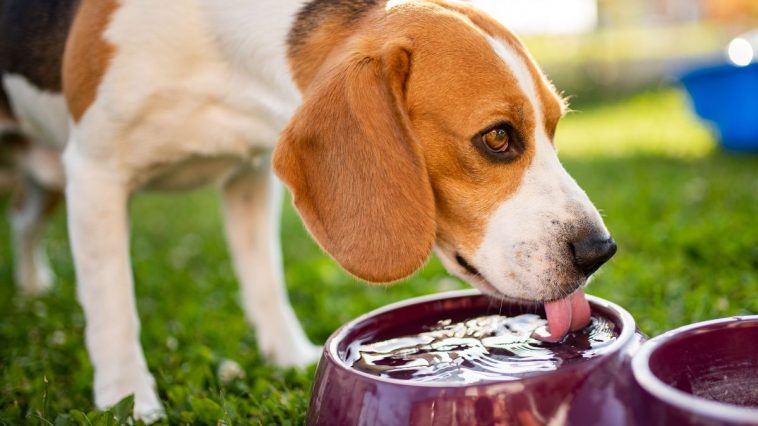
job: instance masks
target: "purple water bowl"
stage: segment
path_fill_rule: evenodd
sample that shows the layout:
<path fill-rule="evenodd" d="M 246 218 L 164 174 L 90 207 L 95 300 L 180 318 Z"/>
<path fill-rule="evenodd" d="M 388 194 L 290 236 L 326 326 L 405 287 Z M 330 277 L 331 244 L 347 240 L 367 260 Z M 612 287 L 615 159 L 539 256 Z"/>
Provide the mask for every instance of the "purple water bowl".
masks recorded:
<path fill-rule="evenodd" d="M 758 315 L 718 319 L 689 325 L 668 332 L 654 338 L 644 344 L 632 362 L 633 374 L 641 389 L 642 417 L 638 423 L 648 425 L 717 426 L 758 425 Z"/>
<path fill-rule="evenodd" d="M 646 337 L 636 329 L 635 320 L 627 311 L 615 304 L 593 296 L 587 296 L 593 315 L 604 317 L 613 323 L 619 336 L 596 356 L 565 364 L 556 369 L 516 380 L 509 379 L 472 383 L 423 383 L 376 376 L 352 368 L 347 360 L 350 345 L 356 342 L 368 342 L 403 335 L 404 331 L 418 329 L 419 325 L 431 325 L 442 319 L 451 318 L 455 320 L 493 314 L 514 315 L 529 313 L 544 314 L 539 307 L 492 299 L 474 290 L 444 293 L 412 299 L 387 306 L 357 318 L 337 330 L 327 341 L 318 368 L 306 424 L 313 426 L 364 425 L 446 425 L 543 425 L 552 424 L 589 426 L 596 425 L 635 425 L 639 393 L 631 373 L 630 360 Z"/>

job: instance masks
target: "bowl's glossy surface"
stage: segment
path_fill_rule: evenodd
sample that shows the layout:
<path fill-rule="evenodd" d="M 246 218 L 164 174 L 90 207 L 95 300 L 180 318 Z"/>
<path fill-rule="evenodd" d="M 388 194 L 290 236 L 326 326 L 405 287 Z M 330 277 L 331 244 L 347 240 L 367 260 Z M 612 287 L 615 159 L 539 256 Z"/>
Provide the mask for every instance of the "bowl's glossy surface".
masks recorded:
<path fill-rule="evenodd" d="M 746 316 L 720 319 L 690 325 L 668 332 L 645 343 L 633 360 L 633 373 L 642 390 L 641 397 L 646 417 L 640 420 L 640 424 L 661 425 L 758 425 L 758 316 Z"/>
<path fill-rule="evenodd" d="M 599 298 L 588 296 L 593 313 L 610 319 L 620 331 L 617 340 L 607 347 L 600 356 L 563 366 L 554 371 L 517 380 L 480 382 L 475 384 L 421 383 L 378 377 L 355 370 L 344 361 L 346 351 L 351 342 L 383 335 L 391 330 L 395 332 L 429 320 L 500 313 L 510 315 L 540 311 L 514 303 L 495 301 L 474 290 L 446 293 L 409 300 L 385 307 L 360 317 L 337 330 L 327 341 L 318 369 L 308 416 L 308 425 L 522 425 L 562 424 L 575 425 L 633 425 L 636 392 L 629 366 L 631 357 L 645 337 L 636 330 L 635 322 L 629 313 L 616 305 Z"/>

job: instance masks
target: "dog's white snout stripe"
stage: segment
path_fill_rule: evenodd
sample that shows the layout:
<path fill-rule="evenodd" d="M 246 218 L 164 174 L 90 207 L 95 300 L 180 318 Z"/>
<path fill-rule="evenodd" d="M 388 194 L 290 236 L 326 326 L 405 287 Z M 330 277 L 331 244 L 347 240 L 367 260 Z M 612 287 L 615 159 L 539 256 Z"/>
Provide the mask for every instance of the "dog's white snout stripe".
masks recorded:
<path fill-rule="evenodd" d="M 533 107 L 534 132 L 531 136 L 534 144 L 534 157 L 524 172 L 521 182 L 516 192 L 498 206 L 491 217 L 485 230 L 483 241 L 472 259 L 483 277 L 508 296 L 536 300 L 543 299 L 548 289 L 553 291 L 560 286 L 565 286 L 565 277 L 571 274 L 572 262 L 565 247 L 567 241 L 566 228 L 588 224 L 608 235 L 599 214 L 584 192 L 562 166 L 545 128 L 543 105 L 538 95 L 537 84 L 523 56 L 508 44 L 487 35 L 489 43 L 516 80 L 519 88 Z M 558 223 L 565 226 L 555 226 L 551 223 Z"/>

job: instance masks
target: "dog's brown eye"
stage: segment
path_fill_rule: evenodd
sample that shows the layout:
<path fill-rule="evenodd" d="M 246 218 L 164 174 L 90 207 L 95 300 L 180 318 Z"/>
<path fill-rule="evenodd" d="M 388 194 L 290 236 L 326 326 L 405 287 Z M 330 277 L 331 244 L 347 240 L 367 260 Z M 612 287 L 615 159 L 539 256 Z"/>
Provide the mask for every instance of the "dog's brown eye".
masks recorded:
<path fill-rule="evenodd" d="M 510 124 L 505 121 L 491 125 L 472 137 L 471 142 L 478 152 L 490 161 L 496 162 L 501 164 L 510 162 L 518 158 L 524 151 L 524 143 L 520 133 Z"/>
<path fill-rule="evenodd" d="M 508 149 L 510 142 L 510 138 L 509 134 L 507 130 L 503 128 L 495 128 L 482 135 L 482 141 L 486 144 L 488 148 L 495 152 L 504 152 Z"/>

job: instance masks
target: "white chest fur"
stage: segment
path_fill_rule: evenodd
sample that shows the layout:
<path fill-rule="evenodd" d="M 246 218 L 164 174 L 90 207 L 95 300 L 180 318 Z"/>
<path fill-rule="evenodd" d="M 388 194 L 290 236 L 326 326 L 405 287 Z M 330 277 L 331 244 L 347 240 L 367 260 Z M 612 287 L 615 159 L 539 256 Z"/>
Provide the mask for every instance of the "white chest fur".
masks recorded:
<path fill-rule="evenodd" d="M 171 168 L 190 159 L 196 163 L 207 158 L 215 164 L 213 178 L 228 171 L 219 166 L 218 158 L 248 160 L 263 149 L 271 149 L 298 103 L 299 96 L 292 82 L 286 60 L 286 36 L 302 1 L 238 0 L 176 0 L 156 3 L 152 0 L 123 0 L 103 36 L 116 49 L 93 104 L 73 131 L 78 148 L 103 161 L 111 162 L 125 173 L 137 177 L 139 185 L 149 183 L 151 176 L 159 176 L 163 186 L 171 188 Z M 224 161 L 232 168 L 235 161 Z"/>

